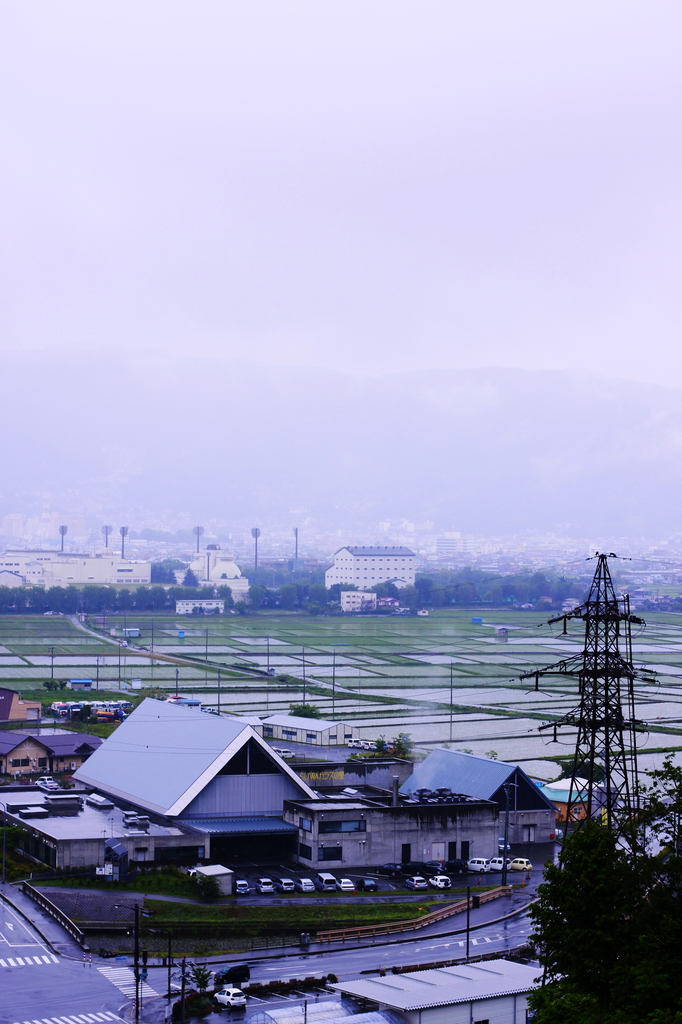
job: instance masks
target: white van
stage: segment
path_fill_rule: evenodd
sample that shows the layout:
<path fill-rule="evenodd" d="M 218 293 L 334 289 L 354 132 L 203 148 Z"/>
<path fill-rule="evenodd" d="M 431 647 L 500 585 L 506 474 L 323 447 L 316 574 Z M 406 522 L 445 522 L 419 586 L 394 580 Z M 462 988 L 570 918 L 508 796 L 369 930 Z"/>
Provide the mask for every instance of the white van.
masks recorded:
<path fill-rule="evenodd" d="M 479 857 L 468 860 L 467 864 L 469 872 L 478 873 L 486 873 L 491 871 L 491 864 L 489 859 Z"/>
<path fill-rule="evenodd" d="M 347 748 L 359 749 L 363 749 L 363 741 L 359 739 L 350 739 L 347 743 Z"/>
<path fill-rule="evenodd" d="M 337 887 L 337 880 L 335 876 L 327 872 L 319 872 L 315 879 L 316 888 L 320 891 L 336 891 Z"/>

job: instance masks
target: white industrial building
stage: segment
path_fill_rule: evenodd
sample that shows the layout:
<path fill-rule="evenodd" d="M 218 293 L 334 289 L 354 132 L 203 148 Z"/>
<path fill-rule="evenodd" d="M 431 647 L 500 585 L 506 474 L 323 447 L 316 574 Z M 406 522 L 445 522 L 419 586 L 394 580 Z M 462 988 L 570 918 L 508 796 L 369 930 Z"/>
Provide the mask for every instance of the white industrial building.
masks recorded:
<path fill-rule="evenodd" d="M 357 728 L 351 725 L 340 722 L 294 716 L 283 714 L 276 714 L 262 721 L 264 738 L 324 746 L 343 745 L 349 740 L 359 738 L 359 732 Z"/>
<path fill-rule="evenodd" d="M 0 557 L 0 571 L 12 573 L 21 578 L 22 584 L 47 587 L 91 584 L 104 585 L 120 584 L 127 585 L 143 585 L 151 583 L 151 563 L 129 561 L 110 551 L 93 555 L 47 550 L 9 550 Z"/>
<path fill-rule="evenodd" d="M 363 1001 L 363 1006 L 376 1004 L 380 1011 L 391 1010 L 397 1012 L 409 1024 L 493 1024 L 527 1024 L 527 996 L 540 981 L 541 967 L 498 959 L 477 963 L 459 963 L 451 966 L 382 977 L 365 978 L 335 984 L 331 986 L 343 994 Z"/>
<path fill-rule="evenodd" d="M 377 595 L 374 593 L 369 593 L 362 591 L 341 591 L 340 596 L 340 601 L 342 612 L 357 612 L 375 610 L 377 606 Z"/>
<path fill-rule="evenodd" d="M 407 547 L 364 547 L 348 546 L 338 550 L 334 556 L 334 564 L 325 572 L 325 584 L 327 588 L 337 584 L 354 584 L 360 590 L 367 590 L 379 583 L 392 582 L 399 588 L 415 584 L 416 554 Z"/>
<path fill-rule="evenodd" d="M 176 615 L 190 615 L 196 612 L 212 614 L 215 613 L 224 614 L 224 600 L 218 599 L 209 599 L 193 598 L 176 600 Z"/>

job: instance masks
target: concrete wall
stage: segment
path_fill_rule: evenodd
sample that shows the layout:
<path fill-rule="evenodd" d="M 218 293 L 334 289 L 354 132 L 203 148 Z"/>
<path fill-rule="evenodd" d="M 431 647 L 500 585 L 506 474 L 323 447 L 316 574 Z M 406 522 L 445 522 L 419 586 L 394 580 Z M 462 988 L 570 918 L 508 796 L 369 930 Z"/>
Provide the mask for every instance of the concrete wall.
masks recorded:
<path fill-rule="evenodd" d="M 366 785 L 391 791 L 393 776 L 398 775 L 401 786 L 413 772 L 412 762 L 402 761 L 388 761 L 363 759 L 355 761 L 332 762 L 328 761 L 297 764 L 294 769 L 301 778 L 313 788 L 346 787 L 352 788 Z"/>

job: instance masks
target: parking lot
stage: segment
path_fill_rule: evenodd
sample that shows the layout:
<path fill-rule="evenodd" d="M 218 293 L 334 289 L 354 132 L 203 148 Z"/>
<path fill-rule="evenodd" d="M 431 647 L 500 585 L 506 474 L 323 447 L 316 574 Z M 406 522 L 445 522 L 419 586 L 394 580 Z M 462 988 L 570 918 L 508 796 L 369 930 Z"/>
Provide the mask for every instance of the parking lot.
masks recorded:
<path fill-rule="evenodd" d="M 269 900 L 300 902 L 312 900 L 371 898 L 375 900 L 406 901 L 418 900 L 427 891 L 430 899 L 447 899 L 450 892 L 471 886 L 501 884 L 502 870 L 479 871 L 470 869 L 455 873 L 435 864 L 418 865 L 415 861 L 409 865 L 375 866 L 371 868 L 337 867 L 330 865 L 327 871 L 338 883 L 334 888 L 323 889 L 318 880 L 318 870 L 283 864 L 266 866 L 248 865 L 234 867 L 234 883 L 247 882 L 249 892 L 238 894 L 240 901 L 258 903 Z M 540 881 L 544 864 L 555 857 L 559 847 L 553 843 L 530 848 L 526 847 L 509 852 L 509 859 L 528 858 L 532 864 L 532 871 L 507 869 L 507 884 L 519 885 L 536 884 Z M 417 875 L 427 880 L 426 888 L 413 889 L 407 882 Z M 429 880 L 439 876 L 448 878 L 451 884 L 442 888 Z M 259 883 L 265 877 L 273 883 L 272 891 L 260 891 Z M 353 889 L 342 890 L 341 883 L 345 878 L 353 882 Z M 306 892 L 302 880 L 308 880 L 315 887 Z M 281 880 L 288 880 L 293 886 L 283 884 Z"/>

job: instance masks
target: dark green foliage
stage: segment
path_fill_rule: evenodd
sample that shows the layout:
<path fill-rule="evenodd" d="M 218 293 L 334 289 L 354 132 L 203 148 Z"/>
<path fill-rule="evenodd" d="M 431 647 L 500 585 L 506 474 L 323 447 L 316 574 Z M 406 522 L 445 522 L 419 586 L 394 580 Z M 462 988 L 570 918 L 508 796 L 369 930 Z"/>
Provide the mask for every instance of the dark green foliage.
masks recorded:
<path fill-rule="evenodd" d="M 535 1012 L 534 1024 L 660 1024 L 682 1024 L 682 973 L 679 967 L 679 952 L 682 947 L 682 861 L 679 848 L 680 811 L 682 807 L 682 770 L 667 762 L 662 771 L 653 773 L 654 783 L 638 825 L 669 845 L 655 857 L 645 850 L 639 835 L 629 848 L 596 822 L 586 822 L 564 846 L 562 869 L 552 864 L 546 870 L 544 885 L 539 886 L 539 901 L 530 911 L 536 930 L 532 940 L 544 969 L 546 984 L 530 997 Z"/>
<path fill-rule="evenodd" d="M 313 719 L 320 719 L 322 716 L 319 707 L 313 704 L 307 703 L 292 703 L 289 707 L 289 711 L 292 716 Z"/>
<path fill-rule="evenodd" d="M 214 902 L 218 900 L 222 894 L 220 883 L 215 877 L 202 874 L 198 872 L 195 876 L 196 884 L 200 894 L 203 898 L 209 902 Z"/>
<path fill-rule="evenodd" d="M 198 587 L 199 583 L 198 579 L 196 575 L 192 569 L 188 568 L 185 574 L 183 581 L 183 585 L 186 587 Z"/>

